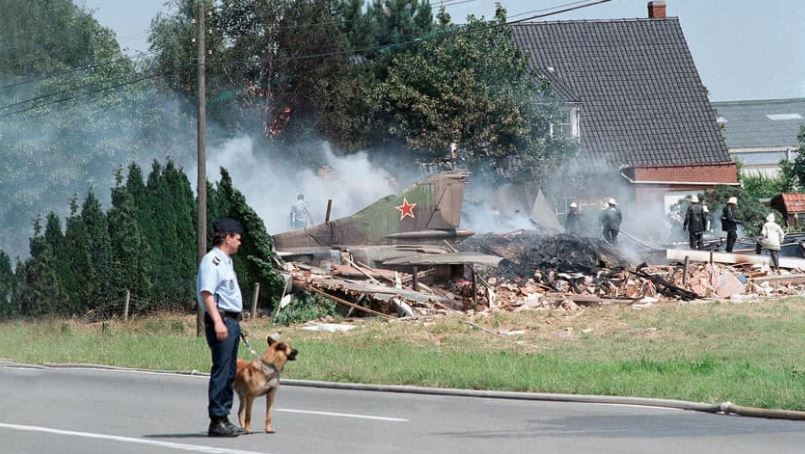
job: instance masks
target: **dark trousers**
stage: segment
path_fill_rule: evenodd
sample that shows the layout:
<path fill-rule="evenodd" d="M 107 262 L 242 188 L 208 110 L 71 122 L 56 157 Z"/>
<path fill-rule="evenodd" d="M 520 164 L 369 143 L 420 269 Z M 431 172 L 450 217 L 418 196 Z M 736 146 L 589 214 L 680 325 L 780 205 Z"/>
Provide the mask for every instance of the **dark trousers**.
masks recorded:
<path fill-rule="evenodd" d="M 727 237 L 726 252 L 727 252 L 731 253 L 737 240 L 737 233 L 738 232 L 731 230 L 727 232 Z"/>
<path fill-rule="evenodd" d="M 616 245 L 617 241 L 617 237 L 619 233 L 619 230 L 614 229 L 604 228 L 603 233 L 604 237 L 606 241 L 613 245 Z"/>
<path fill-rule="evenodd" d="M 205 332 L 208 345 L 211 349 L 212 363 L 208 391 L 209 400 L 208 413 L 211 419 L 228 416 L 232 407 L 234 392 L 232 386 L 236 376 L 236 368 L 240 335 L 240 326 L 238 321 L 230 318 L 223 318 L 228 330 L 228 337 L 222 341 L 217 340 L 211 319 L 205 314 Z"/>
<path fill-rule="evenodd" d="M 768 249 L 770 257 L 770 264 L 772 268 L 777 269 L 779 268 L 779 250 Z M 762 254 L 763 246 L 760 240 L 756 244 L 756 251 L 755 251 L 758 255 Z"/>
<path fill-rule="evenodd" d="M 691 249 L 700 250 L 703 248 L 703 232 L 689 232 L 689 244 Z"/>

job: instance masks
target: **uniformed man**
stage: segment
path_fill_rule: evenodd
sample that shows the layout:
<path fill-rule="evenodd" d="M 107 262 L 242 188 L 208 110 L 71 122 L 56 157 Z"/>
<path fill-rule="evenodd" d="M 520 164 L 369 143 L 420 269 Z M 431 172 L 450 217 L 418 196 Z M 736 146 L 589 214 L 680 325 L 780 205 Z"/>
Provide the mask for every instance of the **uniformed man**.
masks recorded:
<path fill-rule="evenodd" d="M 727 232 L 726 243 L 726 252 L 732 253 L 735 243 L 737 240 L 737 225 L 741 223 L 736 217 L 737 197 L 729 197 L 727 204 L 723 209 L 721 218 L 722 230 Z"/>
<path fill-rule="evenodd" d="M 703 249 L 703 234 L 707 223 L 706 214 L 697 196 L 693 195 L 690 199 L 683 225 L 683 231 L 688 231 L 689 235 L 689 243 L 690 249 L 699 250 Z"/>
<path fill-rule="evenodd" d="M 568 234 L 575 235 L 579 234 L 581 229 L 580 220 L 580 214 L 578 208 L 577 202 L 572 202 L 569 206 L 569 210 L 566 216 L 565 223 L 565 229 Z"/>
<path fill-rule="evenodd" d="M 617 207 L 617 203 L 614 198 L 609 198 L 607 202 L 607 206 L 601 213 L 599 220 L 605 240 L 614 246 L 617 244 L 617 238 L 622 220 L 622 216 L 621 212 Z"/>
<path fill-rule="evenodd" d="M 299 194 L 296 201 L 292 204 L 289 216 L 289 227 L 292 229 L 301 229 L 313 224 L 312 216 L 311 216 L 308 203 L 304 199 L 304 194 Z"/>
<path fill-rule="evenodd" d="M 234 219 L 222 218 L 214 222 L 213 248 L 206 254 L 200 263 L 197 278 L 197 300 L 204 315 L 206 338 L 212 354 L 212 364 L 208 392 L 209 403 L 208 410 L 210 421 L 208 437 L 235 437 L 245 432 L 230 422 L 228 418 L 233 402 L 233 384 L 236 374 L 236 363 L 238 355 L 242 306 L 242 296 L 233 265 L 232 257 L 240 247 L 243 231 L 242 225 Z"/>

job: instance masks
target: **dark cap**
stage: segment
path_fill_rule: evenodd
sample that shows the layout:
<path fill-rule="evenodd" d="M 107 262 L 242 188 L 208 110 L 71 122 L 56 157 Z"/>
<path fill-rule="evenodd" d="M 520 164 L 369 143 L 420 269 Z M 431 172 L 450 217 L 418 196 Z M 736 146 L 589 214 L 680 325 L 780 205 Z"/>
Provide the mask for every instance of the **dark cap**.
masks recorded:
<path fill-rule="evenodd" d="M 213 228 L 215 233 L 228 234 L 243 234 L 243 227 L 240 222 L 234 219 L 230 218 L 219 218 L 213 222 Z"/>

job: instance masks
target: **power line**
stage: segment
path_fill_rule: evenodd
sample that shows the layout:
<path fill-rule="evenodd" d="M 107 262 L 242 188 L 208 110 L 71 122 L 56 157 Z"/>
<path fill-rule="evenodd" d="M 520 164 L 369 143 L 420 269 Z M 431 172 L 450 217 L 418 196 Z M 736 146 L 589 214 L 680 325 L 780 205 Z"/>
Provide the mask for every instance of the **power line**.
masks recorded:
<path fill-rule="evenodd" d="M 72 96 L 67 97 L 44 103 L 39 104 L 19 110 L 1 115 L 0 118 L 4 118 L 9 116 L 26 112 L 32 110 L 72 100 L 83 96 L 97 93 L 134 84 L 146 80 L 169 74 L 169 72 L 162 72 L 140 77 L 123 83 L 110 86 Z"/>
<path fill-rule="evenodd" d="M 342 55 L 352 55 L 374 51 L 381 51 L 386 49 L 397 48 L 430 40 L 452 33 L 465 33 L 470 31 L 466 25 L 455 25 L 456 29 L 439 32 L 411 40 L 383 45 L 373 46 L 358 49 L 306 55 L 274 59 L 275 62 L 286 62 Z M 576 2 L 545 9 L 549 10 L 569 6 L 567 8 L 547 13 L 534 15 L 522 19 L 497 23 L 493 21 L 485 21 L 492 27 L 498 27 L 521 23 L 533 19 L 546 17 L 613 1 L 614 0 L 597 0 L 581 4 Z M 58 103 L 74 99 L 80 96 L 99 92 L 118 87 L 112 86 L 74 96 L 63 98 L 52 102 L 44 103 L 2 115 L 1 118 Z M 40 96 L 1 107 L 0 110 L 33 101 L 59 95 L 72 90 L 63 90 L 59 92 Z M 160 73 L 136 79 L 130 83 L 134 83 L 159 76 Z M 124 83 L 119 86 L 129 85 L 129 83 Z M 115 79 L 110 79 L 103 82 L 108 82 Z"/>
<path fill-rule="evenodd" d="M 509 19 L 521 16 L 535 13 L 539 13 L 553 10 L 564 7 L 576 5 L 589 2 L 591 0 L 579 0 L 572 2 L 553 6 L 553 7 L 530 10 L 522 12 L 508 16 Z"/>

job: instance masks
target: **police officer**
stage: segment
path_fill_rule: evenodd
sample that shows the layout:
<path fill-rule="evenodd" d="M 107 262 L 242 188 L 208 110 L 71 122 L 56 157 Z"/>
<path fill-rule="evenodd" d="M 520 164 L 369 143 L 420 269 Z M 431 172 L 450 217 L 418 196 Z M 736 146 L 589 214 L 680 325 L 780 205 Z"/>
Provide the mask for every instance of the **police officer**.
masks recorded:
<path fill-rule="evenodd" d="M 244 228 L 237 220 L 222 217 L 214 222 L 213 248 L 206 254 L 200 263 L 197 278 L 197 300 L 204 315 L 206 338 L 212 354 L 212 364 L 208 392 L 209 397 L 208 413 L 210 420 L 208 437 L 236 437 L 244 432 L 228 420 L 233 401 L 233 390 L 232 385 L 236 376 L 236 363 L 238 355 L 242 306 L 242 297 L 233 265 L 232 257 L 239 249 Z"/>

